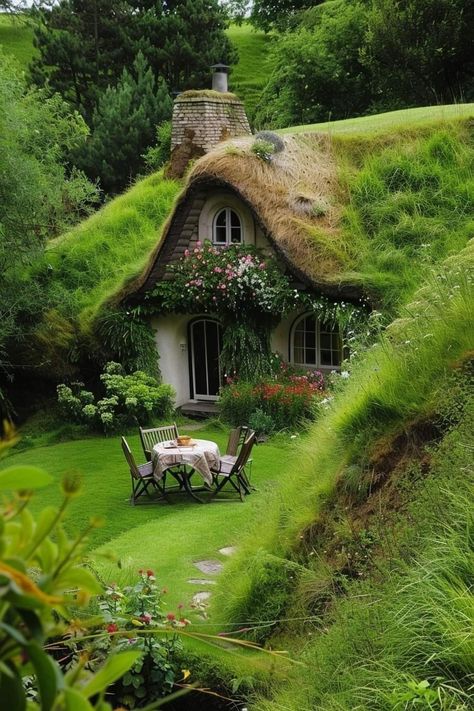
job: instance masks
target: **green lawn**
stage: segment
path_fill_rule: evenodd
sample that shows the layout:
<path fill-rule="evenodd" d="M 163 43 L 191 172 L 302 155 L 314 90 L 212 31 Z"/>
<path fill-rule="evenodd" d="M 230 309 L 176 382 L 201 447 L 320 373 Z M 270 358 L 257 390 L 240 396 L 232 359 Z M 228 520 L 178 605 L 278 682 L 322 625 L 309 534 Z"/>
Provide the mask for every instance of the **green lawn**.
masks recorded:
<path fill-rule="evenodd" d="M 403 128 L 445 120 L 454 120 L 474 116 L 474 103 L 454 104 L 413 108 L 360 117 L 328 122 L 289 127 L 276 132 L 281 134 L 290 133 L 289 134 L 321 131 L 336 134 L 365 134 L 382 133 Z"/>
<path fill-rule="evenodd" d="M 269 63 L 269 53 L 271 37 L 262 32 L 255 30 L 249 23 L 245 23 L 240 26 L 231 25 L 227 31 L 227 35 L 236 46 L 239 54 L 238 64 L 232 69 L 229 81 L 231 91 L 235 92 L 244 102 L 249 116 L 252 117 L 256 105 L 271 72 L 271 67 Z"/>
<path fill-rule="evenodd" d="M 0 44 L 3 48 L 5 52 L 14 56 L 24 69 L 27 69 L 29 63 L 36 54 L 36 50 L 33 45 L 33 31 L 31 26 L 24 19 L 12 17 L 10 15 L 0 14 Z"/>
<path fill-rule="evenodd" d="M 218 548 L 238 544 L 248 525 L 256 518 L 264 500 L 275 487 L 283 473 L 290 440 L 284 439 L 257 446 L 253 454 L 253 483 L 259 488 L 242 503 L 238 498 L 231 502 L 216 502 L 202 505 L 183 496 L 175 503 L 140 504 L 134 507 L 129 504 L 130 479 L 118 436 L 65 442 L 51 446 L 30 449 L 10 456 L 3 464 L 36 464 L 50 472 L 59 481 L 66 472 L 78 472 L 83 480 L 83 493 L 72 503 L 68 520 L 70 530 L 82 530 L 93 515 L 106 518 L 106 526 L 95 531 L 91 540 L 91 558 L 104 578 L 110 581 L 128 581 L 135 571 L 141 567 L 155 569 L 160 584 L 168 588 L 167 603 L 172 610 L 180 602 L 187 606 L 195 592 L 213 588 L 193 586 L 186 581 L 190 578 L 206 578 L 192 563 L 207 557 L 225 561 L 225 557 L 218 553 Z M 37 511 L 45 506 L 58 504 L 61 498 L 60 487 L 52 485 L 36 494 L 33 507 Z M 228 434 L 217 428 L 207 426 L 198 432 L 200 438 L 215 440 L 224 451 Z M 143 460 L 137 435 L 128 438 L 137 460 Z M 121 559 L 122 569 L 102 554 L 111 553 Z"/>

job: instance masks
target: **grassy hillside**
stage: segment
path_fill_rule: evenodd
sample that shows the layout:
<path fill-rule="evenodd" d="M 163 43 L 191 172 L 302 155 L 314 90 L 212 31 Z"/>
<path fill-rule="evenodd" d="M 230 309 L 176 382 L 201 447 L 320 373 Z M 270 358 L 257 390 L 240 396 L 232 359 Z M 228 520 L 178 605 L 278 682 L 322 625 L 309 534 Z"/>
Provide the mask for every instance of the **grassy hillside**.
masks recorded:
<path fill-rule="evenodd" d="M 417 708 L 424 701 L 426 709 L 471 709 L 474 664 L 472 636 L 474 617 L 472 514 L 473 474 L 471 457 L 474 414 L 472 371 L 468 365 L 473 353 L 474 313 L 474 243 L 454 258 L 450 259 L 429 281 L 377 345 L 352 367 L 350 378 L 309 433 L 288 469 L 286 483 L 276 491 L 252 528 L 242 540 L 238 558 L 230 563 L 214 597 L 212 615 L 220 626 L 244 621 L 250 636 L 273 647 L 286 645 L 303 666 L 295 668 L 286 684 L 278 683 L 251 706 L 258 711 L 316 709 L 327 711 L 374 711 Z"/>
<path fill-rule="evenodd" d="M 227 31 L 228 36 L 237 48 L 239 55 L 239 62 L 232 70 L 229 81 L 231 90 L 239 96 L 244 102 L 248 115 L 251 121 L 257 103 L 271 71 L 271 66 L 269 62 L 269 52 L 271 41 L 271 37 L 262 32 L 256 31 L 249 23 L 245 23 L 240 26 L 231 25 Z"/>
<path fill-rule="evenodd" d="M 24 69 L 26 70 L 31 60 L 35 55 L 36 51 L 33 45 L 33 30 L 26 20 L 22 18 L 13 17 L 10 15 L 0 14 L 0 45 L 2 45 L 5 52 L 12 54 Z"/>
<path fill-rule="evenodd" d="M 33 277 L 41 280 L 67 316 L 78 319 L 85 328 L 106 299 L 120 287 L 122 283 L 142 269 L 150 251 L 160 237 L 160 230 L 169 213 L 181 186 L 175 181 L 163 179 L 162 174 L 157 173 L 139 181 L 132 188 L 106 205 L 102 209 L 70 231 L 50 243 L 43 258 L 33 271 Z"/>
<path fill-rule="evenodd" d="M 385 133 L 402 129 L 416 128 L 436 122 L 470 118 L 474 116 L 474 103 L 457 104 L 421 107 L 400 110 L 349 119 L 290 127 L 276 131 L 283 134 L 287 133 L 328 132 L 333 135 Z"/>

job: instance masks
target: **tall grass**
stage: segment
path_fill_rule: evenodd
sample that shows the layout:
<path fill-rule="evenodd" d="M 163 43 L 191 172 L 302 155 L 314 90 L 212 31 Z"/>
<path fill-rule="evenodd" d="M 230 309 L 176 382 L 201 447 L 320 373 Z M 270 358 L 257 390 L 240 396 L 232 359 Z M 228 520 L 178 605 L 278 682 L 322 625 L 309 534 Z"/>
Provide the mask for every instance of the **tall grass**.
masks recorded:
<path fill-rule="evenodd" d="M 471 398 L 467 420 L 447 435 L 435 455 L 430 479 L 417 489 L 418 498 L 410 506 L 409 518 L 418 535 L 410 546 L 400 537 L 396 559 L 388 562 L 380 578 L 351 584 L 345 597 L 336 599 L 322 629 L 306 626 L 303 652 L 298 659 L 304 663 L 304 671 L 298 670 L 271 700 L 261 700 L 252 707 L 259 711 L 304 711 L 314 709 L 329 711 L 379 711 L 399 709 L 469 710 L 474 696 L 474 648 L 472 637 L 474 617 L 474 554 L 472 501 L 473 485 L 472 461 L 474 410 Z"/>
<path fill-rule="evenodd" d="M 408 301 L 432 267 L 450 255 L 459 252 L 474 235 L 474 143 L 470 126 L 462 121 L 433 130 L 404 131 L 380 138 L 335 139 L 334 145 L 346 191 L 346 206 L 343 210 L 342 228 L 347 233 L 352 265 L 351 272 L 341 278 L 361 284 L 372 296 L 372 302 L 378 303 L 381 308 L 392 313 Z"/>
<path fill-rule="evenodd" d="M 286 482 L 268 503 L 260 519 L 242 542 L 239 556 L 234 559 L 221 579 L 213 601 L 215 618 L 221 624 L 239 622 L 261 622 L 265 613 L 265 604 L 255 598 L 261 575 L 262 551 L 281 558 L 282 567 L 287 558 L 299 560 L 301 539 L 307 527 L 314 526 L 325 503 L 333 496 L 336 484 L 355 466 L 364 469 L 381 440 L 394 437 L 420 418 L 428 418 L 437 411 L 438 402 L 452 370 L 472 348 L 472 335 L 474 328 L 473 292 L 474 242 L 431 277 L 429 284 L 419 291 L 416 299 L 405 311 L 404 317 L 395 322 L 382 339 L 353 370 L 346 388 L 334 400 L 325 414 L 289 459 Z M 269 583 L 266 594 L 272 595 Z"/>

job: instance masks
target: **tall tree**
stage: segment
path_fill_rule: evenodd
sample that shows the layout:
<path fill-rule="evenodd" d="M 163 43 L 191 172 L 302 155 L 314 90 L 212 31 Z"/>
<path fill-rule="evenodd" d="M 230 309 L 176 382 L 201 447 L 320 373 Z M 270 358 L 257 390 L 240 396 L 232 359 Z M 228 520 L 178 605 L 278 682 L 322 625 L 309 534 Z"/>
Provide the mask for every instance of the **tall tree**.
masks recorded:
<path fill-rule="evenodd" d="M 99 96 L 107 87 L 117 82 L 123 69 L 131 65 L 138 51 L 142 51 L 156 76 L 161 76 L 172 89 L 206 87 L 209 80 L 209 65 L 219 61 L 233 63 L 237 57 L 224 31 L 227 21 L 225 11 L 216 0 L 60 0 L 56 2 L 51 0 L 36 13 L 37 26 L 35 34 L 39 55 L 33 62 L 31 70 L 33 80 L 40 85 L 47 83 L 64 97 L 90 121 Z"/>
<path fill-rule="evenodd" d="M 363 48 L 361 52 L 363 62 L 371 72 L 379 96 L 378 107 L 387 108 L 394 99 L 399 105 L 418 105 L 468 100 L 474 96 L 474 0 L 378 0 L 374 1 L 368 13 L 368 27 Z"/>
<path fill-rule="evenodd" d="M 101 96 L 93 115 L 91 136 L 85 151 L 78 158 L 78 163 L 91 178 L 99 177 L 103 188 L 106 192 L 113 193 L 123 189 L 144 165 L 143 152 L 154 142 L 156 126 L 171 116 L 172 101 L 165 83 L 161 78 L 157 81 L 143 54 L 139 52 L 131 70 L 124 69 L 118 84 L 114 87 L 109 87 Z"/>
<path fill-rule="evenodd" d="M 36 21 L 35 34 L 35 44 L 39 51 L 38 57 L 34 58 L 31 67 L 31 75 L 34 82 L 40 86 L 47 84 L 61 95 L 87 118 L 91 117 L 99 95 L 110 84 L 114 84 L 120 77 L 123 67 L 131 64 L 136 54 L 135 41 L 131 33 L 134 19 L 131 5 L 125 0 L 62 0 L 58 3 L 52 2 L 41 3 L 39 9 L 32 14 Z"/>
<path fill-rule="evenodd" d="M 10 372 L 12 348 L 28 342 L 28 335 L 44 302 L 44 294 L 39 282 L 29 282 L 26 289 L 19 286 L 23 271 L 41 253 L 47 240 L 88 213 L 90 207 L 97 199 L 97 189 L 82 174 L 67 165 L 65 157 L 85 139 L 88 129 L 78 113 L 71 114 L 67 105 L 57 94 L 49 98 L 43 91 L 27 90 L 15 63 L 0 53 L 0 406 L 1 410 L 2 377 Z"/>

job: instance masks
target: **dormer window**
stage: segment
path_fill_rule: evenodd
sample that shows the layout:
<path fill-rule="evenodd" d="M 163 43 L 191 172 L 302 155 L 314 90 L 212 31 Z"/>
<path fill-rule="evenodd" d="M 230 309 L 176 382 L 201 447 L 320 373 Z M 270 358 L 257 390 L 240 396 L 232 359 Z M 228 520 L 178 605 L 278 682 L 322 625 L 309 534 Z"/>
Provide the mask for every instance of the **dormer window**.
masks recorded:
<path fill-rule="evenodd" d="M 241 244 L 243 240 L 242 237 L 242 227 L 240 217 L 233 209 L 227 207 L 220 210 L 215 216 L 213 226 L 213 242 L 217 245 L 222 245 Z"/>

